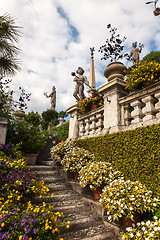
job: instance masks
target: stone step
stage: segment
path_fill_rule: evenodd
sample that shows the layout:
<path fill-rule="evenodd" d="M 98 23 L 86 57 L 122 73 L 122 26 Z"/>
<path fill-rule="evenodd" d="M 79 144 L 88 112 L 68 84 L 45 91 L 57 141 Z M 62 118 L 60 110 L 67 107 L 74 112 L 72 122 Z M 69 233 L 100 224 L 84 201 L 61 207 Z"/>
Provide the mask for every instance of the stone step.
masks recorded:
<path fill-rule="evenodd" d="M 61 226 L 59 227 L 60 231 L 60 232 L 65 233 L 69 232 L 74 231 L 85 229 L 87 228 L 96 226 L 102 224 L 102 220 L 98 218 L 89 217 L 85 217 L 85 218 L 76 219 L 72 221 L 71 221 L 69 229 L 68 230 L 65 226 Z"/>
<path fill-rule="evenodd" d="M 50 192 L 53 192 L 65 190 L 70 190 L 70 186 L 68 185 L 66 185 L 62 183 L 57 182 L 55 183 L 48 183 L 47 186 L 49 188 Z"/>
<path fill-rule="evenodd" d="M 29 168 L 35 171 L 50 171 L 55 170 L 54 166 L 50 166 L 40 165 L 30 165 Z"/>
<path fill-rule="evenodd" d="M 118 240 L 118 239 L 113 232 L 106 228 L 102 225 L 98 225 L 98 226 L 91 227 L 84 229 L 82 229 L 78 231 L 69 232 L 64 234 L 61 234 L 61 238 L 62 236 L 64 240 Z"/>
<path fill-rule="evenodd" d="M 50 166 L 54 166 L 55 164 L 55 162 L 51 160 L 44 160 L 46 161 L 41 161 L 37 164 L 39 165 Z"/>
<path fill-rule="evenodd" d="M 90 208 L 87 206 L 83 204 L 78 204 L 80 205 L 71 205 L 67 206 L 55 207 L 54 210 L 56 212 L 62 212 L 65 214 L 63 215 L 70 214 L 78 214 L 84 211 L 90 211 Z"/>
<path fill-rule="evenodd" d="M 49 176 L 43 176 L 43 181 L 44 179 L 45 183 L 51 183 L 49 184 L 55 183 L 59 183 L 64 182 L 62 178 L 61 177 L 57 175 L 58 176 L 53 176 L 47 177 Z"/>
<path fill-rule="evenodd" d="M 51 171 L 37 171 L 36 175 L 45 177 L 45 176 L 49 177 L 50 176 L 60 176 L 60 174 L 55 170 Z"/>

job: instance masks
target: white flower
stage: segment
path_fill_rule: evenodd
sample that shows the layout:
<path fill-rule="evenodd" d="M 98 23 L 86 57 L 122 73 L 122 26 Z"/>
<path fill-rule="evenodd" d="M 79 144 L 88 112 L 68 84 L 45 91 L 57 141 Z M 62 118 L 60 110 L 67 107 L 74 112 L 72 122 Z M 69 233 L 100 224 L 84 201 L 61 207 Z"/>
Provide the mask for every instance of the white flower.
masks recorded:
<path fill-rule="evenodd" d="M 130 236 L 132 239 L 134 237 L 133 233 L 131 233 Z"/>
<path fill-rule="evenodd" d="M 142 235 L 138 232 L 137 231 L 137 236 L 140 237 Z"/>
<path fill-rule="evenodd" d="M 109 215 L 108 220 L 111 220 L 112 217 L 110 216 Z"/>
<path fill-rule="evenodd" d="M 127 227 L 126 230 L 127 231 L 129 232 L 132 231 L 132 227 Z"/>

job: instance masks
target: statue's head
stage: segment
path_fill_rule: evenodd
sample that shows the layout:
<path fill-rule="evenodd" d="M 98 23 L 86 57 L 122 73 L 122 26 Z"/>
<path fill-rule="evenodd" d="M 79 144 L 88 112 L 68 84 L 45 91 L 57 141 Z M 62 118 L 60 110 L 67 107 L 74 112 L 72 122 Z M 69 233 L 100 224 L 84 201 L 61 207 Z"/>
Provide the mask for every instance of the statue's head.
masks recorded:
<path fill-rule="evenodd" d="M 84 71 L 82 67 L 78 67 L 77 71 L 75 72 L 82 75 L 83 75 Z"/>
<path fill-rule="evenodd" d="M 133 42 L 135 43 L 132 43 L 132 45 L 134 48 L 137 47 L 137 42 Z"/>
<path fill-rule="evenodd" d="M 55 86 L 54 87 L 53 85 L 52 90 L 55 90 Z"/>

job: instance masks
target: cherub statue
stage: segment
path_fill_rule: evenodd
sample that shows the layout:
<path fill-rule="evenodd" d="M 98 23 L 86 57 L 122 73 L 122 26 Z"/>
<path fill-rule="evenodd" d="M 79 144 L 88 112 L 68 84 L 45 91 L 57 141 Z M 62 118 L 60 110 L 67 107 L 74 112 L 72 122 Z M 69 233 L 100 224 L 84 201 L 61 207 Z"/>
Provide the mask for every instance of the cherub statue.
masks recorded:
<path fill-rule="evenodd" d="M 71 74 L 73 76 L 74 76 L 76 77 L 72 80 L 75 82 L 76 82 L 75 90 L 74 91 L 73 95 L 76 99 L 78 101 L 85 98 L 84 91 L 84 82 L 88 87 L 89 85 L 89 83 L 86 76 L 83 76 L 84 71 L 82 67 L 78 67 L 77 71 L 75 72 L 79 75 L 77 77 L 76 75 L 73 71 Z"/>
<path fill-rule="evenodd" d="M 47 98 L 51 98 L 50 103 L 51 101 L 51 109 L 55 110 L 56 102 L 56 90 L 55 86 L 53 86 L 52 91 L 50 94 L 51 95 L 47 95 L 46 91 L 44 94 Z"/>
<path fill-rule="evenodd" d="M 133 48 L 129 57 L 129 60 L 132 56 L 132 61 L 133 65 L 135 65 L 139 63 L 139 53 L 141 53 L 143 46 L 144 48 L 143 44 L 139 44 L 139 48 L 137 48 L 137 42 L 135 42 L 132 44 Z"/>

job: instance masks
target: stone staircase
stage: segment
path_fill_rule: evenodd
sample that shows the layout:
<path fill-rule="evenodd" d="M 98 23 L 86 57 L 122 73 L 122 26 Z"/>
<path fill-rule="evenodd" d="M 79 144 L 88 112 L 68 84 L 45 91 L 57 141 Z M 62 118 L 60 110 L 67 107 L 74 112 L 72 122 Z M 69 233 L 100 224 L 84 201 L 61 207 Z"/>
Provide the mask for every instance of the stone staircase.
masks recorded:
<path fill-rule="evenodd" d="M 41 165 L 29 166 L 38 173 L 36 175 L 43 177 L 45 183 L 50 190 L 49 195 L 42 198 L 36 198 L 36 204 L 40 204 L 45 201 L 47 204 L 51 203 L 54 207 L 54 212 L 63 212 L 64 215 L 63 220 L 70 221 L 70 227 L 68 230 L 66 227 L 62 226 L 59 228 L 61 233 L 61 237 L 65 240 L 117 240 L 118 238 L 116 232 L 114 228 L 112 228 L 110 224 L 105 224 L 101 216 L 95 215 L 92 213 L 90 205 L 85 202 L 83 197 L 80 194 L 73 190 L 72 184 L 64 178 L 60 172 L 60 167 L 55 164 L 53 166 L 53 161 L 41 161 Z M 53 192 L 53 197 L 48 196 Z M 75 179 L 71 181 L 76 181 Z"/>

